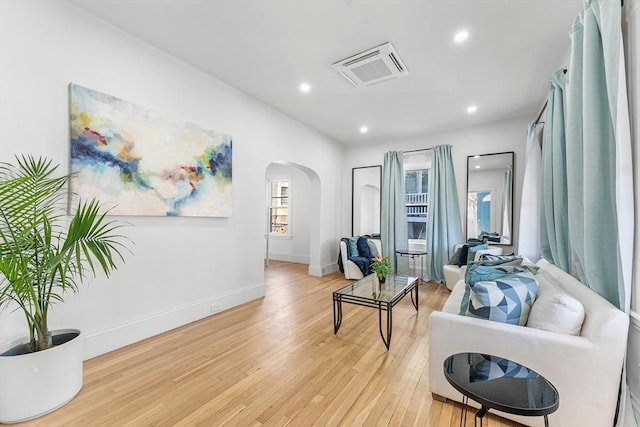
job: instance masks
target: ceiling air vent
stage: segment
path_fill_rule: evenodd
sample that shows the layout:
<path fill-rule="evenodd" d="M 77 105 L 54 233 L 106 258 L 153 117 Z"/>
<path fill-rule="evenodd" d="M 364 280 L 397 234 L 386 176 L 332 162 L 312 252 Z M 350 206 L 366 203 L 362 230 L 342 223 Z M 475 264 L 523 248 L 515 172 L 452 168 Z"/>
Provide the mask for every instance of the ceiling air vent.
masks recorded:
<path fill-rule="evenodd" d="M 352 84 L 357 87 L 364 87 L 390 79 L 399 78 L 408 75 L 408 71 L 400 59 L 397 53 L 390 42 L 381 45 L 344 59 L 333 64 L 333 68 L 337 71 Z"/>

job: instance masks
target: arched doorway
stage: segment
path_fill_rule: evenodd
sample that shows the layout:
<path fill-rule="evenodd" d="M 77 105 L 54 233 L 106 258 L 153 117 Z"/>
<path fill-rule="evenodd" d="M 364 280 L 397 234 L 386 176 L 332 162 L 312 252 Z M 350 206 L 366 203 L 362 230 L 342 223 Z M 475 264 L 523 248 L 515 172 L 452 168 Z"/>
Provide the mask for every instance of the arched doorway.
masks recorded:
<path fill-rule="evenodd" d="M 265 215 L 265 260 L 268 265 L 268 259 L 275 259 L 294 262 L 307 263 L 309 275 L 322 276 L 320 249 L 320 180 L 318 174 L 308 167 L 287 161 L 273 161 L 267 167 L 265 173 L 266 192 Z"/>

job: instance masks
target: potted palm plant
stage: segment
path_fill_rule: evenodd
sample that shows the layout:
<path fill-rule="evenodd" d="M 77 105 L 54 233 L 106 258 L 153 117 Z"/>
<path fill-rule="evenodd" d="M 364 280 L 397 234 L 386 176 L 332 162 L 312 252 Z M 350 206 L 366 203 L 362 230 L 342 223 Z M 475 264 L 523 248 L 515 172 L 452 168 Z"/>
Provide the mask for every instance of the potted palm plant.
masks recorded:
<path fill-rule="evenodd" d="M 17 156 L 15 164 L 0 163 L 0 309 L 13 309 L 23 312 L 29 338 L 0 352 L 0 423 L 18 422 L 45 414 L 65 404 L 77 394 L 82 386 L 82 341 L 78 330 L 65 330 L 53 331 L 49 329 L 48 316 L 53 303 L 62 301 L 67 293 L 76 293 L 84 278 L 101 270 L 108 276 L 116 267 L 116 261 L 123 261 L 122 250 L 126 248 L 127 239 L 120 234 L 121 222 L 106 219 L 97 200 L 78 201 L 72 216 L 66 215 L 67 189 L 70 175 L 56 176 L 57 165 L 45 157 Z"/>

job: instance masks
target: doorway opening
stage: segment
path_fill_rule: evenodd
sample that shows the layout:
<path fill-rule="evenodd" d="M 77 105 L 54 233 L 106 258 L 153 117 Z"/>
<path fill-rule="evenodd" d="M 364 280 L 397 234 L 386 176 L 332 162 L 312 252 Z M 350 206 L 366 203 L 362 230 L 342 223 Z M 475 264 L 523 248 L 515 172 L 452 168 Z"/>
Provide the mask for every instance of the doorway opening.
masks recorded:
<path fill-rule="evenodd" d="M 269 267 L 269 261 L 274 260 L 308 264 L 308 274 L 316 276 L 321 276 L 320 249 L 320 180 L 318 174 L 308 167 L 287 161 L 274 161 L 267 166 L 265 173 L 265 267 Z"/>

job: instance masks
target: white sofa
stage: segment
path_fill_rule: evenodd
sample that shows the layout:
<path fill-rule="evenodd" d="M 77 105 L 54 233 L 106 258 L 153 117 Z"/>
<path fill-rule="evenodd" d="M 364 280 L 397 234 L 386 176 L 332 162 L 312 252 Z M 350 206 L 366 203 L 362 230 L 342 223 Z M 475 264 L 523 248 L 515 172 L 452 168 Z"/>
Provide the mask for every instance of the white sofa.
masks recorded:
<path fill-rule="evenodd" d="M 445 279 L 445 283 L 448 289 L 452 290 L 458 281 L 463 279 L 466 271 L 466 265 L 461 266 L 455 265 L 447 264 L 443 266 L 443 271 Z M 483 254 L 502 255 L 503 251 L 502 247 L 489 246 L 489 248 L 485 250 L 478 250 L 475 254 L 474 261 L 478 261 Z M 459 244 L 455 246 L 454 251 L 457 251 L 463 244 Z"/>
<path fill-rule="evenodd" d="M 613 425 L 623 359 L 626 349 L 629 317 L 574 278 L 548 262 L 542 260 L 537 263 L 540 269 L 536 276 L 540 286 L 554 285 L 582 303 L 585 315 L 579 336 L 568 335 L 526 326 L 519 326 L 459 315 L 459 309 L 465 286 L 464 281 L 459 281 L 441 311 L 433 312 L 430 317 L 429 354 L 429 370 L 430 388 L 435 398 L 444 398 L 461 401 L 462 395 L 449 384 L 443 375 L 443 361 L 450 355 L 462 352 L 476 352 L 490 354 L 515 361 L 541 374 L 555 386 L 559 393 L 559 409 L 548 416 L 550 425 L 564 427 L 583 426 L 605 427 Z M 491 410 L 499 415 L 527 425 L 544 426 L 543 417 L 523 417 Z M 533 303 L 545 304 L 542 297 Z M 478 405 L 470 400 L 470 405 Z"/>
<path fill-rule="evenodd" d="M 344 273 L 346 279 L 353 279 L 357 280 L 363 278 L 364 276 L 363 274 L 356 264 L 348 259 L 346 243 L 341 240 L 340 245 L 340 255 L 342 262 Z M 382 253 L 381 248 L 381 241 L 378 239 L 368 239 L 369 242 L 373 242 L 377 249 L 378 253 Z"/>

